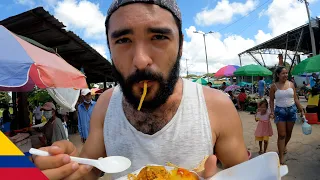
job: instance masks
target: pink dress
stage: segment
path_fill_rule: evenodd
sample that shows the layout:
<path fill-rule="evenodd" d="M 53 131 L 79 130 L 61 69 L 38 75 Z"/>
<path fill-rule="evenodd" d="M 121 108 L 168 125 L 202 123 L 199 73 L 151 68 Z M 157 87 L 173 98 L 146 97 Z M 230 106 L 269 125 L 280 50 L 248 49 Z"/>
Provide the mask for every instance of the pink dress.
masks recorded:
<path fill-rule="evenodd" d="M 268 141 L 271 136 L 273 135 L 273 131 L 272 126 L 270 120 L 270 112 L 265 113 L 267 114 L 261 115 L 261 114 L 259 111 L 256 116 L 256 118 L 260 119 L 259 121 L 255 132 L 256 140 L 261 141 Z"/>

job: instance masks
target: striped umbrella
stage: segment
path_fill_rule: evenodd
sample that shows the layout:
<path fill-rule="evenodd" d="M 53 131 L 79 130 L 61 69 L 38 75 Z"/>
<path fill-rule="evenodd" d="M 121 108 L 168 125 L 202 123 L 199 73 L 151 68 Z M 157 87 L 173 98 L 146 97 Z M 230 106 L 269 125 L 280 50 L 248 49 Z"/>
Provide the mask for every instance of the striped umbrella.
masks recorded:
<path fill-rule="evenodd" d="M 78 89 L 87 88 L 86 78 L 81 72 L 66 62 L 66 61 L 56 54 L 49 52 L 30 43 L 11 32 L 3 26 L 0 25 L 0 90 L 5 91 L 31 91 L 35 85 L 42 89 L 47 88 L 76 88 Z"/>

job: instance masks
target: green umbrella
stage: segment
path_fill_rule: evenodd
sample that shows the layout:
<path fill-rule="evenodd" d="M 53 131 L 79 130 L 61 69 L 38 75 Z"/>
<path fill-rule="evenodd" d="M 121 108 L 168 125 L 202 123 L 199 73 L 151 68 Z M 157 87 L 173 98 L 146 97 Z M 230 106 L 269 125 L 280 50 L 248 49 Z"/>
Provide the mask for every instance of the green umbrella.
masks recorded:
<path fill-rule="evenodd" d="M 258 65 L 252 65 L 254 64 L 250 65 L 243 66 L 237 69 L 234 73 L 234 75 L 239 76 L 268 76 L 272 75 L 272 72 L 266 68 L 262 66 Z"/>
<path fill-rule="evenodd" d="M 295 66 L 292 72 L 293 75 L 303 75 L 305 73 L 311 73 L 320 72 L 320 55 L 317 55 L 302 61 L 302 62 Z"/>
<path fill-rule="evenodd" d="M 199 78 L 192 81 L 203 85 L 207 85 L 207 80 L 206 80 L 203 78 Z"/>
<path fill-rule="evenodd" d="M 272 72 L 266 68 L 262 66 L 258 65 L 252 65 L 254 64 L 250 65 L 243 66 L 237 69 L 234 73 L 235 76 L 251 76 L 252 78 L 252 84 L 253 82 L 253 76 L 268 76 L 272 75 Z M 252 87 L 252 93 L 253 91 L 253 85 Z"/>

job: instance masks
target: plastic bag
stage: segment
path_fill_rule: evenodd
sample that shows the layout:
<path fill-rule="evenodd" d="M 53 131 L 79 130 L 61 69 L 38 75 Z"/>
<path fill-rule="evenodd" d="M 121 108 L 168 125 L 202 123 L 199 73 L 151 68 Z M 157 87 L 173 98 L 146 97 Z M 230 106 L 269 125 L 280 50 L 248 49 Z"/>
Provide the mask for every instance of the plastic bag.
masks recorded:
<path fill-rule="evenodd" d="M 308 122 L 304 116 L 304 123 L 302 125 L 302 130 L 303 134 L 308 135 L 310 135 L 312 132 L 312 126 L 311 125 L 306 122 Z"/>

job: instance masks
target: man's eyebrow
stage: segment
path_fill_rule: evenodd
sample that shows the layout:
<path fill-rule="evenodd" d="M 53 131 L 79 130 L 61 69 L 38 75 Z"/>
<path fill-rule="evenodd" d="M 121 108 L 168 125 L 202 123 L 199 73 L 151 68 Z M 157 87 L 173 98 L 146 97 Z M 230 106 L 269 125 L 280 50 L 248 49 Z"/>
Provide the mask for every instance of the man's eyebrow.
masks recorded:
<path fill-rule="evenodd" d="M 114 39 L 118 38 L 125 35 L 132 34 L 133 34 L 133 30 L 131 29 L 119 29 L 121 30 L 117 30 L 111 33 L 111 37 Z"/>
<path fill-rule="evenodd" d="M 168 35 L 172 35 L 173 33 L 173 31 L 171 29 L 167 28 L 159 28 L 161 27 L 157 28 L 156 27 L 152 28 L 148 28 L 148 32 L 152 33 L 156 33 Z"/>

